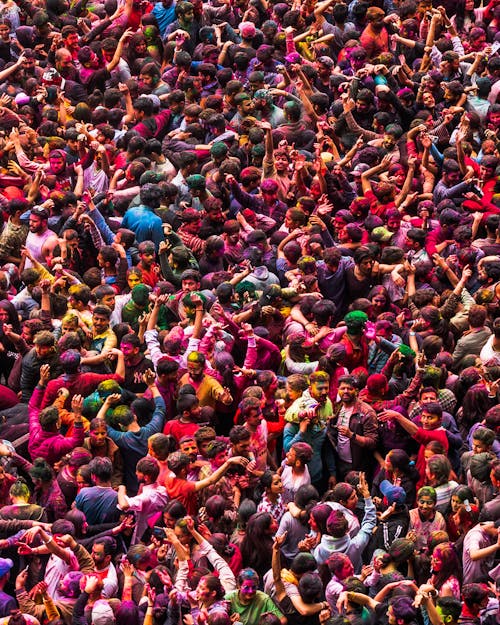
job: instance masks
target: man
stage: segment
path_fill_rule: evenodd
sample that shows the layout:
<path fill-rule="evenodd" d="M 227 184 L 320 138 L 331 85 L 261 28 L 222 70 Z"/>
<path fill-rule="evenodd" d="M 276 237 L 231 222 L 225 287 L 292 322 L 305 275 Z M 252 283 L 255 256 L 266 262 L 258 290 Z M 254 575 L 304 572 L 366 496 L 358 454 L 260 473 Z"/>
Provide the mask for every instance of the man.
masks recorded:
<path fill-rule="evenodd" d="M 42 408 L 49 406 L 54 402 L 61 388 L 66 388 L 69 392 L 66 401 L 68 407 L 73 397 L 77 392 L 85 397 L 92 393 L 100 382 L 110 379 L 116 380 L 119 384 L 123 384 L 125 376 L 125 361 L 123 351 L 117 354 L 115 374 L 98 374 L 90 372 L 83 373 L 80 371 L 81 359 L 80 353 L 75 350 L 67 350 L 60 357 L 63 374 L 57 378 L 49 381 L 45 389 L 42 404 Z"/>
<path fill-rule="evenodd" d="M 193 351 L 187 356 L 187 373 L 180 379 L 179 384 L 191 384 L 195 389 L 200 405 L 201 406 L 208 406 L 215 408 L 217 402 L 221 402 L 225 405 L 231 405 L 233 399 L 228 389 L 223 387 L 216 379 L 204 372 L 206 363 L 206 358 L 201 352 Z"/>
<path fill-rule="evenodd" d="M 467 355 L 474 354 L 478 356 L 491 335 L 491 330 L 485 326 L 487 315 L 487 311 L 485 307 L 480 305 L 475 304 L 470 307 L 468 314 L 469 330 L 463 333 L 456 343 L 453 355 L 453 362 L 454 370 L 460 370 L 462 361 Z"/>
<path fill-rule="evenodd" d="M 464 583 L 462 590 L 462 599 L 463 603 L 462 612 L 458 620 L 458 625 L 479 625 L 482 621 L 480 614 L 487 606 L 489 599 L 489 589 L 486 583 Z"/>
<path fill-rule="evenodd" d="M 156 2 L 152 11 L 152 15 L 156 18 L 161 37 L 164 38 L 165 32 L 169 25 L 175 21 L 175 9 L 176 3 L 172 0 L 161 0 L 160 2 Z"/>
<path fill-rule="evenodd" d="M 89 464 L 92 480 L 96 486 L 82 488 L 75 499 L 74 506 L 79 510 L 84 513 L 88 524 L 93 525 L 117 521 L 119 517 L 119 513 L 117 509 L 117 494 L 111 485 L 111 478 L 113 474 L 113 465 L 110 459 L 106 457 L 95 457 Z"/>
<path fill-rule="evenodd" d="M 28 234 L 28 228 L 21 220 L 21 215 L 27 210 L 28 205 L 25 199 L 14 199 L 9 202 L 7 211 L 9 215 L 8 221 L 0 235 L 0 263 L 14 263 L 18 266 L 21 262 L 20 251 L 24 245 Z"/>
<path fill-rule="evenodd" d="M 286 625 L 287 619 L 276 606 L 273 600 L 263 592 L 258 590 L 259 584 L 259 577 L 255 570 L 247 568 L 242 570 L 238 576 L 238 588 L 226 594 L 225 599 L 230 602 L 231 614 L 237 615 L 237 620 L 244 625 L 253 625 L 259 622 L 260 617 L 265 613 L 272 613 L 280 619 L 282 625 Z"/>
<path fill-rule="evenodd" d="M 139 484 L 135 470 L 137 462 L 147 454 L 148 444 L 148 438 L 154 434 L 162 431 L 165 417 L 165 403 L 156 385 L 156 377 L 154 371 L 148 370 L 143 374 L 143 379 L 154 402 L 155 408 L 150 421 L 143 428 L 139 425 L 136 414 L 129 409 L 122 412 L 120 418 L 121 432 L 108 426 L 108 436 L 118 445 L 127 461 L 124 466 L 124 479 L 128 492 L 133 495 L 138 494 Z M 104 418 L 110 407 L 120 400 L 121 396 L 117 394 L 113 394 L 107 397 L 97 416 Z"/>
<path fill-rule="evenodd" d="M 114 540 L 111 536 L 104 536 L 100 538 L 96 537 L 95 541 L 92 546 L 91 555 L 95 566 L 92 575 L 97 577 L 103 582 L 102 596 L 109 599 L 115 597 L 118 589 L 118 578 L 115 566 L 112 562 L 112 558 L 116 550 L 116 544 Z"/>
<path fill-rule="evenodd" d="M 156 184 L 147 183 L 141 187 L 140 194 L 140 205 L 127 210 L 122 221 L 121 227 L 130 229 L 135 232 L 136 240 L 140 243 L 143 241 L 153 241 L 157 252 L 160 244 L 164 239 L 162 220 L 153 211 L 160 206 L 162 195 L 160 188 Z"/>
<path fill-rule="evenodd" d="M 141 487 L 140 493 L 134 497 L 128 497 L 125 485 L 118 486 L 118 507 L 123 511 L 132 511 L 136 512 L 136 524 L 132 540 L 132 544 L 139 542 L 148 526 L 148 520 L 157 513 L 162 511 L 168 500 L 167 492 L 164 485 L 158 483 L 160 468 L 158 461 L 150 457 L 144 457 L 136 464 L 136 474 Z"/>
<path fill-rule="evenodd" d="M 285 413 L 286 424 L 283 435 L 283 449 L 287 454 L 295 443 L 306 443 L 310 445 L 313 451 L 312 457 L 307 464 L 312 484 L 319 484 L 323 477 L 322 449 L 326 434 L 324 425 L 333 414 L 333 408 L 332 403 L 328 396 L 330 379 L 328 374 L 324 372 L 314 372 L 310 377 L 310 383 L 309 388 L 305 390 L 299 398 L 295 400 Z M 335 467 L 332 456 L 327 461 L 331 481 Z"/>
<path fill-rule="evenodd" d="M 124 385 L 126 389 L 135 393 L 144 393 L 148 387 L 143 380 L 143 376 L 146 371 L 154 368 L 152 361 L 141 352 L 141 341 L 137 334 L 133 333 L 124 335 L 121 341 L 120 348 L 124 358 L 125 371 L 124 378 L 125 380 Z"/>
<path fill-rule="evenodd" d="M 248 459 L 240 456 L 234 456 L 228 459 L 208 477 L 204 479 L 196 481 L 188 481 L 187 474 L 192 459 L 187 455 L 179 451 L 170 454 L 167 459 L 167 463 L 168 467 L 175 477 L 167 477 L 165 484 L 168 496 L 170 500 L 175 499 L 184 505 L 188 514 L 193 516 L 197 514 L 198 508 L 197 493 L 205 488 L 214 484 L 224 475 L 231 466 L 241 466 L 246 467 L 248 464 Z"/>
<path fill-rule="evenodd" d="M 76 447 L 82 446 L 84 437 L 82 414 L 83 398 L 78 395 L 73 396 L 72 409 L 74 414 L 73 433 L 69 438 L 64 436 L 60 433 L 61 421 L 57 406 L 51 406 L 41 409 L 42 400 L 46 386 L 50 376 L 50 366 L 46 364 L 40 368 L 40 379 L 29 402 L 29 424 L 30 436 L 28 446 L 28 451 L 33 459 L 41 457 L 52 465 L 57 462 L 67 453 Z"/>
<path fill-rule="evenodd" d="M 336 468 L 336 475 L 337 479 L 343 480 L 348 472 L 353 469 L 364 471 L 372 471 L 372 452 L 375 448 L 378 440 L 377 418 L 375 412 L 370 406 L 359 399 L 356 379 L 352 376 L 341 376 L 338 381 L 338 394 L 341 400 L 334 408 L 333 414 L 327 424 L 327 436 L 330 444 L 327 448 L 327 454 L 334 452 Z"/>
<path fill-rule="evenodd" d="M 474 582 L 489 582 L 489 572 L 492 570 L 497 552 L 500 547 L 500 522 L 497 518 L 496 522 L 490 521 L 481 522 L 474 527 L 465 535 L 463 553 L 463 576 L 464 584 L 468 584 Z"/>
<path fill-rule="evenodd" d="M 420 445 L 417 458 L 416 467 L 419 472 L 421 478 L 418 485 L 420 486 L 424 483 L 426 466 L 425 457 L 425 445 L 432 441 L 438 441 L 444 448 L 447 453 L 449 447 L 449 443 L 446 431 L 442 426 L 443 411 L 441 405 L 437 402 L 429 402 L 422 405 L 422 410 L 420 418 L 422 426 L 418 427 L 414 422 L 406 418 L 401 414 L 393 410 L 385 410 L 378 414 L 379 420 L 383 422 L 394 420 L 410 434 Z"/>
<path fill-rule="evenodd" d="M 30 210 L 29 223 L 29 232 L 27 236 L 25 245 L 33 258 L 40 263 L 45 263 L 47 258 L 51 255 L 54 248 L 58 243 L 58 238 L 55 232 L 49 229 L 48 225 L 49 213 L 47 209 L 40 206 L 36 206 Z M 23 268 L 29 268 L 33 266 L 32 261 L 27 257 Z"/>
<path fill-rule="evenodd" d="M 5 586 L 8 582 L 10 577 L 10 571 L 13 566 L 13 561 L 8 558 L 0 558 L 0 617 L 7 617 L 11 615 L 11 612 L 17 608 L 17 604 L 15 599 L 4 591 Z"/>

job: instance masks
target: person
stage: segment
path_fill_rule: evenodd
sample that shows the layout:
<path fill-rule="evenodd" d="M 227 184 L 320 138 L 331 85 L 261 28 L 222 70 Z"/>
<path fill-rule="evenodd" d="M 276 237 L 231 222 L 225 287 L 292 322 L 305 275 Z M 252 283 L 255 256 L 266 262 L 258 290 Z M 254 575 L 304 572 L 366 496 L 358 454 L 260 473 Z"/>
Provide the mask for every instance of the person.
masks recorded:
<path fill-rule="evenodd" d="M 282 625 L 286 624 L 286 618 L 276 606 L 270 597 L 258 589 L 259 583 L 259 576 L 253 569 L 247 568 L 241 571 L 237 578 L 238 589 L 226 594 L 225 598 L 230 602 L 232 613 L 238 614 L 239 621 L 246 625 L 258 621 L 263 614 L 269 612 L 276 615 Z"/>
<path fill-rule="evenodd" d="M 181 622 L 227 625 L 242 618 L 260 624 L 327 622 L 449 623 L 497 620 L 494 597 L 482 614 L 482 593 L 467 584 L 498 580 L 495 526 L 499 515 L 500 399 L 500 199 L 498 195 L 500 112 L 499 6 L 467 0 L 417 7 L 411 2 L 341 2 L 175 1 L 101 3 L 89 12 L 85 3 L 50 0 L 45 5 L 2 0 L 0 12 L 0 546 L 13 563 L 5 594 L 16 581 L 20 614 L 12 617 L 14 625 L 63 620 L 66 625 Z M 257 588 L 278 596 L 280 615 L 253 597 L 248 603 L 234 579 L 247 567 L 258 571 Z M 362 472 L 378 516 L 366 545 L 365 499 L 358 494 Z M 332 544 L 333 598 L 323 610 Z M 461 564 L 466 587 L 456 566 L 449 543 Z M 233 577 L 204 541 L 211 542 Z M 238 590 L 233 604 L 221 595 Z"/>

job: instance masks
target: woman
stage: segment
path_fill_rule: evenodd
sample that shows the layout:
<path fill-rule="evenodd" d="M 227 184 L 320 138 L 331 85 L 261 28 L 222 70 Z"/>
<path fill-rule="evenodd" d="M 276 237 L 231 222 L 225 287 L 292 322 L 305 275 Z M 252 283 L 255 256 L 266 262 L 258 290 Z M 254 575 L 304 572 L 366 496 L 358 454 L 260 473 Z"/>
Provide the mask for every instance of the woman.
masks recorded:
<path fill-rule="evenodd" d="M 451 541 L 457 541 L 460 537 L 464 535 L 463 527 L 460 527 L 469 515 L 473 514 L 479 516 L 479 510 L 476 499 L 472 490 L 467 486 L 463 485 L 459 485 L 452 491 L 449 511 L 445 518 L 447 523 L 447 532 Z M 462 516 L 461 511 L 466 511 L 468 514 Z"/>
<path fill-rule="evenodd" d="M 410 508 L 414 506 L 416 497 L 416 485 L 419 480 L 419 474 L 415 467 L 415 463 L 411 461 L 407 453 L 401 449 L 393 449 L 385 456 L 384 466 L 381 470 L 375 477 L 373 481 L 372 494 L 373 497 L 382 497 L 379 486 L 383 480 L 387 480 L 394 484 L 401 486 L 406 491 L 406 503 Z"/>
<path fill-rule="evenodd" d="M 461 434 L 465 440 L 471 427 L 476 423 L 480 423 L 483 419 L 485 414 L 492 407 L 493 402 L 489 397 L 489 391 L 483 383 L 472 385 L 465 394 L 461 408 L 457 411 L 457 421 L 459 428 Z"/>
<path fill-rule="evenodd" d="M 241 544 L 241 552 L 245 565 L 251 567 L 256 570 L 261 579 L 271 567 L 271 557 L 272 553 L 273 537 L 278 528 L 278 524 L 269 512 L 257 512 L 248 522 L 246 534 Z"/>
<path fill-rule="evenodd" d="M 452 544 L 448 542 L 437 545 L 432 552 L 431 561 L 431 577 L 428 583 L 432 584 L 437 591 L 440 597 L 453 597 L 459 601 L 461 597 L 460 590 L 460 577 L 461 567 L 456 553 Z"/>
<path fill-rule="evenodd" d="M 211 497 L 215 495 L 219 495 L 232 505 L 235 511 L 239 505 L 241 493 L 235 486 L 232 476 L 225 475 L 214 484 L 202 490 L 199 499 L 200 503 L 203 504 Z M 225 463 L 228 457 L 228 448 L 226 443 L 220 440 L 214 440 L 209 444 L 206 454 L 209 463 L 202 466 L 199 473 L 199 479 L 202 480 L 210 476 Z"/>
<path fill-rule="evenodd" d="M 415 549 L 418 550 L 426 549 L 432 533 L 440 530 L 445 531 L 446 527 L 446 523 L 442 514 L 436 510 L 436 504 L 437 498 L 436 491 L 431 486 L 423 486 L 417 493 L 417 507 L 410 510 L 410 523 L 407 537 L 415 542 Z"/>
<path fill-rule="evenodd" d="M 436 508 L 439 512 L 444 513 L 448 507 L 452 491 L 458 486 L 457 482 L 450 478 L 453 473 L 450 461 L 445 455 L 436 454 L 431 456 L 426 463 L 426 474 L 427 484 L 433 487 L 436 493 Z"/>
<path fill-rule="evenodd" d="M 91 420 L 89 428 L 89 436 L 84 439 L 83 447 L 89 451 L 93 457 L 107 457 L 111 459 L 113 464 L 113 475 L 111 479 L 111 483 L 113 487 L 117 487 L 123 483 L 123 462 L 120 450 L 117 446 L 107 435 L 107 425 L 104 419 L 97 417 Z"/>
<path fill-rule="evenodd" d="M 358 496 L 355 488 L 346 482 L 340 482 L 331 490 L 326 493 L 323 499 L 333 510 L 339 510 L 344 513 L 348 522 L 348 532 L 352 539 L 357 534 L 360 528 L 360 524 L 355 512 L 358 501 Z"/>
<path fill-rule="evenodd" d="M 230 539 L 232 543 L 241 548 L 241 544 L 246 534 L 247 526 L 249 519 L 256 513 L 257 507 L 253 501 L 249 499 L 244 499 L 241 503 L 238 508 L 237 526 Z"/>
<path fill-rule="evenodd" d="M 454 340 L 453 335 L 450 330 L 448 321 L 442 317 L 441 313 L 436 306 L 429 305 L 422 308 L 420 312 L 420 317 L 417 319 L 411 329 L 417 333 L 422 340 L 427 336 L 435 335 L 439 337 L 443 340 L 443 346 L 446 351 L 452 353 L 454 349 Z"/>
<path fill-rule="evenodd" d="M 11 325 L 14 333 L 21 334 L 21 329 L 19 319 L 17 312 L 12 303 L 7 300 L 0 300 L 0 381 L 3 375 L 5 382 L 7 382 L 11 371 L 16 361 L 17 351 L 14 344 L 5 333 L 3 328 L 4 324 Z"/>
<path fill-rule="evenodd" d="M 388 312 L 399 313 L 399 309 L 391 303 L 389 294 L 384 286 L 378 285 L 371 289 L 368 295 L 371 305 L 367 312 L 370 321 L 374 322 L 378 320 L 379 315 Z"/>
<path fill-rule="evenodd" d="M 264 491 L 260 502 L 257 509 L 257 512 L 266 512 L 270 514 L 278 524 L 286 509 L 282 498 L 283 488 L 281 477 L 278 473 L 274 473 L 271 471 L 267 471 L 260 477 L 260 484 Z"/>

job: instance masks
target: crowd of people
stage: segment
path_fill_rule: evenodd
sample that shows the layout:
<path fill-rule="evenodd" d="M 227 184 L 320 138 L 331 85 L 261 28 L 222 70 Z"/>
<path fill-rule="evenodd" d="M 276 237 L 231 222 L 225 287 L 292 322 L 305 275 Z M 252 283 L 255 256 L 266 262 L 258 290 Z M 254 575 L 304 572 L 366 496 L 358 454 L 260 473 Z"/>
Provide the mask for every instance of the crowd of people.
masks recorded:
<path fill-rule="evenodd" d="M 419 0 L 158 0 L 0 0 L 0 625 L 500 625 L 500 45 L 500 0 Z"/>

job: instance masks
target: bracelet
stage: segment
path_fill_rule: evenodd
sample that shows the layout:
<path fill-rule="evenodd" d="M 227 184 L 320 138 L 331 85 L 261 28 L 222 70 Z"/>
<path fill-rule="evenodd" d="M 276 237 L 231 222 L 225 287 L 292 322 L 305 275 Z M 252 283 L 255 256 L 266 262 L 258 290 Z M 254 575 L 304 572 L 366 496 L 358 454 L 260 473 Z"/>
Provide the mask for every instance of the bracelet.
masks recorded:
<path fill-rule="evenodd" d="M 43 545 L 48 545 L 49 543 L 53 541 L 53 537 L 51 535 L 50 538 L 47 540 L 46 541 L 42 539 L 42 542 L 45 544 Z"/>
<path fill-rule="evenodd" d="M 409 336 L 416 336 L 416 333 L 414 331 L 410 331 L 409 334 Z"/>

